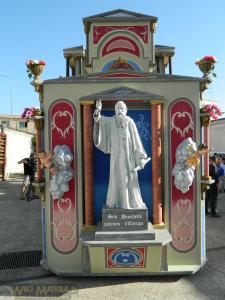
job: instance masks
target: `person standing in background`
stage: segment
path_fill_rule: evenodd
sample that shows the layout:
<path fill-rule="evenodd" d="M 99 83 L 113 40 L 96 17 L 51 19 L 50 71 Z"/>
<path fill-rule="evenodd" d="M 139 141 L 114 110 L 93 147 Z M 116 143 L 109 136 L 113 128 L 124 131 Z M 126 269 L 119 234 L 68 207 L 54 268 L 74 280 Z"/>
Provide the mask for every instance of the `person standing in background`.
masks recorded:
<path fill-rule="evenodd" d="M 31 153 L 29 158 L 25 158 L 19 161 L 18 164 L 22 164 L 23 162 L 24 168 L 24 178 L 23 183 L 21 189 L 20 200 L 25 200 L 28 189 L 29 186 L 31 182 L 33 182 L 35 178 L 35 174 L 37 165 L 36 157 L 34 153 Z"/>
<path fill-rule="evenodd" d="M 224 176 L 225 174 L 225 156 L 222 156 L 222 161 L 220 166 L 222 167 L 224 171 Z"/>
<path fill-rule="evenodd" d="M 209 214 L 208 207 L 210 203 L 211 211 L 211 216 L 214 217 L 220 217 L 220 215 L 216 213 L 216 204 L 218 192 L 218 178 L 216 170 L 216 160 L 217 160 L 215 156 L 209 158 L 209 175 L 214 181 L 215 182 L 211 184 L 209 189 L 206 191 L 205 202 L 205 212 L 207 216 Z"/>
<path fill-rule="evenodd" d="M 218 179 L 218 181 L 220 177 L 224 176 L 224 170 L 222 166 L 221 167 L 222 162 L 222 158 L 220 157 L 218 157 L 215 162 L 216 167 L 216 171 Z"/>

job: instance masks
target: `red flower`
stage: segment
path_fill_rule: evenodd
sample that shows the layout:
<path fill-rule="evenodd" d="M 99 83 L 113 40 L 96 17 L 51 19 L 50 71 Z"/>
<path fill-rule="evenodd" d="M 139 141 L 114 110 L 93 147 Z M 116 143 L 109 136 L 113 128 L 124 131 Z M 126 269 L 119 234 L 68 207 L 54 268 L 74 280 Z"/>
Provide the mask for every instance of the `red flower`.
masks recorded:
<path fill-rule="evenodd" d="M 44 60 L 39 60 L 39 64 L 44 65 L 46 64 Z"/>
<path fill-rule="evenodd" d="M 216 63 L 217 62 L 217 58 L 214 56 L 204 56 L 204 57 L 200 59 L 195 62 L 197 64 L 203 63 L 205 61 L 209 61 L 213 63 Z"/>

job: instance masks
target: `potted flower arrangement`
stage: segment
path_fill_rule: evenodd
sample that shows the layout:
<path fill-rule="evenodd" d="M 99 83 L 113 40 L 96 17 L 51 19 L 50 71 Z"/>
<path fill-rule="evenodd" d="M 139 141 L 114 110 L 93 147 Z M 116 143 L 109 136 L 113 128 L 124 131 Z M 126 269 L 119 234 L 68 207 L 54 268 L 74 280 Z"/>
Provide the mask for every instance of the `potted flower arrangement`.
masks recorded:
<path fill-rule="evenodd" d="M 34 59 L 36 60 L 27 60 L 26 62 L 28 77 L 30 78 L 34 78 L 36 81 L 40 79 L 40 76 L 43 70 L 46 63 L 42 60 L 38 60 Z"/>
<path fill-rule="evenodd" d="M 30 107 L 26 107 L 23 112 L 21 116 L 21 118 L 26 119 L 28 122 L 31 119 L 33 119 L 35 123 L 35 128 L 37 129 L 41 129 L 43 126 L 43 117 L 44 113 L 43 112 L 40 108 Z"/>
<path fill-rule="evenodd" d="M 33 117 L 38 116 L 43 116 L 43 111 L 39 108 L 31 107 L 27 107 L 25 108 L 24 109 L 24 110 L 21 116 L 21 118 L 29 120 L 30 119 Z"/>
<path fill-rule="evenodd" d="M 203 77 L 205 77 L 211 73 L 212 73 L 213 76 L 216 77 L 216 74 L 212 71 L 214 71 L 215 64 L 217 61 L 216 57 L 214 56 L 204 56 L 204 57 L 196 61 L 195 63 L 203 73 L 204 74 Z"/>
<path fill-rule="evenodd" d="M 32 118 L 30 117 L 32 117 L 34 112 L 35 112 L 36 108 L 34 107 L 26 107 L 21 115 L 21 118 L 24 119 L 28 120 Z"/>
<path fill-rule="evenodd" d="M 201 112 L 201 122 L 202 126 L 206 127 L 210 126 L 210 120 L 211 118 L 215 120 L 217 120 L 223 113 L 221 109 L 219 108 L 217 104 L 213 103 L 214 104 L 208 104 L 203 107 L 200 112 Z"/>

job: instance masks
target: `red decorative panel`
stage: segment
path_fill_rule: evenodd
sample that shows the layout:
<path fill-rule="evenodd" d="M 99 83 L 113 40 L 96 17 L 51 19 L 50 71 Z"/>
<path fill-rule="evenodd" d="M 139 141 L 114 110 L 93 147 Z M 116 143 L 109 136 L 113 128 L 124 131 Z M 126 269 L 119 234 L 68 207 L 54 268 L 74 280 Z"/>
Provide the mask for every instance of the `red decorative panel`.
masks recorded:
<path fill-rule="evenodd" d="M 140 57 L 140 51 L 138 45 L 131 39 L 127 37 L 123 36 L 117 36 L 108 41 L 104 46 L 102 52 L 102 57 L 110 53 L 119 52 L 127 52 L 137 56 Z"/>
<path fill-rule="evenodd" d="M 146 249 L 145 247 L 141 247 L 123 248 L 110 247 L 105 249 L 106 257 L 106 268 L 144 268 L 146 264 Z"/>
<path fill-rule="evenodd" d="M 170 156 L 169 161 L 170 194 L 170 205 L 169 209 L 170 219 L 170 229 L 172 237 L 172 245 L 175 250 L 179 252 L 186 252 L 191 250 L 195 246 L 196 240 L 196 175 L 193 182 L 193 183 L 187 192 L 183 193 L 177 189 L 174 183 L 174 176 L 172 176 L 172 171 L 176 161 L 175 155 L 178 145 L 185 139 L 189 137 L 194 141 L 196 137 L 195 130 L 195 121 L 196 117 L 195 113 L 195 109 L 192 103 L 187 99 L 180 98 L 172 102 L 168 111 L 168 118 L 169 122 L 168 126 L 169 130 L 169 147 L 168 152 Z"/>
<path fill-rule="evenodd" d="M 99 43 L 98 42 L 106 33 L 117 30 L 122 30 L 129 31 L 133 32 L 142 39 L 144 43 L 148 43 L 148 31 L 149 33 L 148 26 L 146 25 L 142 26 L 94 26 L 93 29 L 93 43 L 95 44 Z"/>
<path fill-rule="evenodd" d="M 77 189 L 77 174 L 76 151 L 77 144 L 76 137 L 76 110 L 72 103 L 66 100 L 60 99 L 52 104 L 49 110 L 49 122 L 50 126 L 49 130 L 50 138 L 50 148 L 53 152 L 55 145 L 67 145 L 73 154 L 73 160 L 70 166 L 74 172 L 74 177 L 69 182 L 69 191 L 65 193 L 61 199 L 51 199 L 51 208 L 50 212 L 51 226 L 51 242 L 54 249 L 59 252 L 65 254 L 74 251 L 78 244 L 78 224 Z"/>

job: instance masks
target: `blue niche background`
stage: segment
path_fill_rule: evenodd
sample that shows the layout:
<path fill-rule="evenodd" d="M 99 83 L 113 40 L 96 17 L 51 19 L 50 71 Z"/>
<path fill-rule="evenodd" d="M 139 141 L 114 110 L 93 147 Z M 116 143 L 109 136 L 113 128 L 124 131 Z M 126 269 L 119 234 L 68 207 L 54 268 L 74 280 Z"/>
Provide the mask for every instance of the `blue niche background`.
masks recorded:
<path fill-rule="evenodd" d="M 94 211 L 94 217 L 95 223 L 101 220 L 102 216 L 102 207 L 106 201 L 109 180 L 110 160 L 110 154 L 105 154 L 94 146 Z M 147 155 L 151 157 L 151 110 L 128 110 L 127 115 L 131 117 L 135 122 L 140 136 L 145 150 Z M 150 221 L 152 221 L 152 165 L 151 160 L 142 170 L 138 171 L 139 183 L 143 201 L 144 201 L 148 209 L 148 216 Z M 102 110 L 102 115 L 107 116 L 114 116 L 115 112 L 114 110 Z"/>

